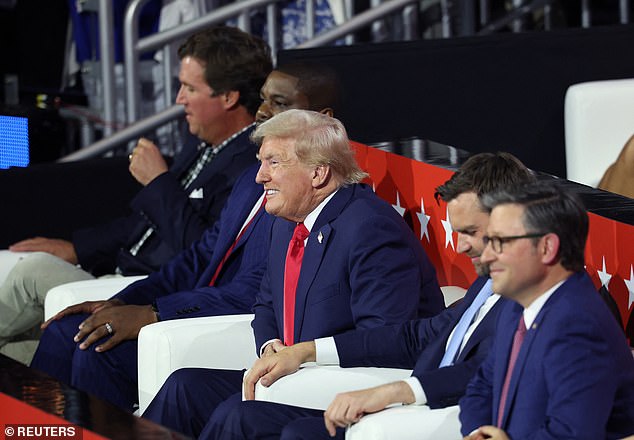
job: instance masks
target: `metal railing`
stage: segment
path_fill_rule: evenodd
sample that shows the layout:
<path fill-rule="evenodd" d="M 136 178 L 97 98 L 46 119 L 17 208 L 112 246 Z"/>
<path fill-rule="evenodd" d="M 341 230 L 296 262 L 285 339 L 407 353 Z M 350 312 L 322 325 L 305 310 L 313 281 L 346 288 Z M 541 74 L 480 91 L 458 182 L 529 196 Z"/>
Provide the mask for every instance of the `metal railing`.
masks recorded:
<path fill-rule="evenodd" d="M 126 96 L 126 119 L 130 125 L 113 135 L 111 124 L 104 124 L 104 138 L 92 145 L 65 157 L 59 161 L 77 160 L 102 154 L 145 133 L 172 121 L 183 114 L 182 108 L 173 104 L 171 80 L 172 59 L 170 44 L 206 27 L 237 18 L 238 27 L 248 32 L 250 28 L 250 12 L 266 8 L 267 39 L 274 55 L 278 49 L 279 26 L 277 20 L 277 3 L 282 0 L 241 0 L 215 10 L 199 18 L 153 35 L 139 39 L 139 17 L 141 9 L 149 0 L 133 0 L 126 10 L 124 21 L 124 64 Z M 377 42 L 385 39 L 386 32 L 384 19 L 400 10 L 403 27 L 403 39 L 419 38 L 417 26 L 419 1 L 411 0 L 371 0 L 371 8 L 351 17 L 352 0 L 343 0 L 348 14 L 348 21 L 315 37 L 315 0 L 306 0 L 307 29 L 306 34 L 308 40 L 297 48 L 310 48 L 325 45 L 344 38 L 349 45 L 354 42 L 353 32 L 371 26 L 372 39 Z M 146 51 L 162 49 L 165 84 L 165 110 L 139 121 L 140 85 L 138 81 L 140 55 Z M 110 0 L 98 0 L 101 61 L 101 71 L 103 87 L 104 118 L 107 122 L 114 120 L 115 109 L 114 62 L 114 49 L 108 42 L 112 42 L 112 5 Z M 510 25 L 513 30 L 519 31 L 521 18 L 539 8 L 544 10 L 546 29 L 548 29 L 551 0 L 514 0 L 512 9 L 503 17 L 490 22 L 490 0 L 479 0 L 480 29 L 477 34 L 491 33 Z M 463 24 L 458 33 L 462 35 L 470 35 L 475 28 L 475 8 L 471 0 L 463 0 L 463 2 L 452 2 Z M 453 36 L 449 0 L 437 0 L 441 13 L 441 37 L 446 38 Z M 589 0 L 582 0 L 581 7 L 581 27 L 588 27 L 592 24 Z M 619 0 L 619 23 L 629 23 L 629 0 Z"/>

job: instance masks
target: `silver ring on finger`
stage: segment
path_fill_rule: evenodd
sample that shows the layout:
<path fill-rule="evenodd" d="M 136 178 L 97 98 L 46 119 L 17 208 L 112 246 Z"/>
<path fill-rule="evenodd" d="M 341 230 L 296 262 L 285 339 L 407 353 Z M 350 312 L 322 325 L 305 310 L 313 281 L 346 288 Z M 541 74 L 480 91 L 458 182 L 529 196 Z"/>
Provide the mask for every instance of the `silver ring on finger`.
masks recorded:
<path fill-rule="evenodd" d="M 108 334 L 112 335 L 114 332 L 113 328 L 111 324 L 111 323 L 108 322 L 103 325 L 105 326 L 108 333 Z"/>

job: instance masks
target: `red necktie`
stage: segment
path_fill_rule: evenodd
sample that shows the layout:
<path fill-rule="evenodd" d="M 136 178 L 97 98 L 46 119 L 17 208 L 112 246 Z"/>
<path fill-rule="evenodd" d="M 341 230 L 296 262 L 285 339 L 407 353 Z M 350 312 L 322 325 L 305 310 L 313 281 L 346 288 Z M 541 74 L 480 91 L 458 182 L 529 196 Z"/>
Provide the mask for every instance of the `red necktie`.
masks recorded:
<path fill-rule="evenodd" d="M 514 335 L 513 341 L 506 374 L 500 398 L 498 413 L 497 427 L 501 427 L 502 420 L 508 395 L 508 390 L 510 381 L 517 358 L 527 330 L 524 321 L 523 316 L 521 316 L 517 329 Z"/>
<path fill-rule="evenodd" d="M 303 223 L 298 223 L 295 229 L 288 248 L 286 257 L 284 277 L 284 344 L 288 346 L 293 345 L 294 341 L 294 322 L 296 290 L 304 252 L 304 240 L 309 236 L 309 232 L 306 228 Z"/>
<path fill-rule="evenodd" d="M 238 242 L 252 223 L 266 202 L 266 197 L 264 197 L 257 211 L 242 229 L 219 263 L 215 272 L 208 286 L 214 286 L 217 279 L 220 273 L 222 268 L 236 246 Z"/>

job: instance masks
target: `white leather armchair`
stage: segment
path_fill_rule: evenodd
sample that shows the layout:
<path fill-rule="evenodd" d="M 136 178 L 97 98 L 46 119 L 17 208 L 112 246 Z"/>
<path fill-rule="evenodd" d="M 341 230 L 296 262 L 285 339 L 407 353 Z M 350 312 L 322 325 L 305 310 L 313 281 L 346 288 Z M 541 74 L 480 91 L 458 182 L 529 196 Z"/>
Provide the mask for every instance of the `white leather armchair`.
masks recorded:
<path fill-rule="evenodd" d="M 143 276 L 115 277 L 80 281 L 64 284 L 56 287 L 52 289 L 47 293 L 44 306 L 44 316 L 46 320 L 65 308 L 71 305 L 86 301 L 95 301 L 108 299 L 126 287 L 133 282 L 147 277 Z"/>
<path fill-rule="evenodd" d="M 139 413 L 142 414 L 167 378 L 175 370 L 187 367 L 195 367 L 237 370 L 249 368 L 257 358 L 254 338 L 251 326 L 252 314 L 180 319 L 160 322 L 142 328 L 139 335 L 138 356 L 139 386 Z"/>
<path fill-rule="evenodd" d="M 634 132 L 634 79 L 621 79 L 617 80 L 596 81 L 574 84 L 568 88 L 565 98 L 565 140 L 567 179 L 590 186 L 596 187 L 606 170 L 616 159 L 623 147 Z"/>
<path fill-rule="evenodd" d="M 368 388 L 404 379 L 411 375 L 412 370 L 389 368 L 361 367 L 353 368 L 343 368 L 336 366 L 318 366 L 311 362 L 303 365 L 298 372 L 281 378 L 269 387 L 264 387 L 258 382 L 256 386 L 255 394 L 256 400 L 268 401 L 315 409 L 325 410 L 338 393 Z"/>
<path fill-rule="evenodd" d="M 357 423 L 350 426 L 346 432 L 346 440 L 458 440 L 463 438 L 460 432 L 461 425 L 459 419 L 459 408 L 458 405 L 439 409 L 431 409 L 427 406 L 404 406 L 389 408 L 378 413 L 366 415 Z"/>

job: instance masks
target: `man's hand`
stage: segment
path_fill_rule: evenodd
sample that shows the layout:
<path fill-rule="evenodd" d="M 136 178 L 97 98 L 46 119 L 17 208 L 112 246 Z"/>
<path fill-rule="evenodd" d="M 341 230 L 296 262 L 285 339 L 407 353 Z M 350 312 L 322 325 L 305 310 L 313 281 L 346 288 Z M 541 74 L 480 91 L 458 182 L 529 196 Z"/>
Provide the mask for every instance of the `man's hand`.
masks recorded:
<path fill-rule="evenodd" d="M 279 352 L 282 350 L 288 348 L 279 340 L 275 340 L 270 343 L 266 345 L 262 353 L 261 357 L 264 358 Z"/>
<path fill-rule="evenodd" d="M 157 146 L 149 140 L 141 137 L 130 155 L 130 160 L 129 171 L 138 182 L 145 186 L 161 174 L 168 171 L 168 167 Z"/>
<path fill-rule="evenodd" d="M 20 241 L 9 246 L 9 250 L 15 252 L 46 252 L 64 260 L 72 264 L 77 264 L 78 260 L 74 246 L 71 242 L 60 239 L 53 239 L 42 237 L 36 237 Z"/>
<path fill-rule="evenodd" d="M 368 389 L 338 394 L 324 413 L 324 419 L 326 428 L 331 436 L 336 436 L 336 427 L 345 427 L 360 420 L 360 418 L 366 414 L 381 411 L 389 405 L 395 403 L 414 403 L 415 397 L 409 385 L 403 381 L 399 381 Z"/>
<path fill-rule="evenodd" d="M 93 314 L 103 309 L 117 305 L 121 305 L 124 303 L 117 299 L 113 299 L 106 301 L 88 301 L 70 306 L 57 313 L 57 314 L 50 318 L 41 325 L 41 329 L 44 330 L 52 321 L 57 320 L 69 315 L 78 314 Z"/>
<path fill-rule="evenodd" d="M 302 363 L 315 360 L 315 345 L 313 341 L 301 343 L 291 346 L 265 357 L 259 358 L 248 372 L 243 381 L 244 392 L 246 400 L 254 400 L 255 396 L 255 386 L 259 379 L 263 386 L 268 387 L 281 377 L 288 375 L 297 371 Z"/>
<path fill-rule="evenodd" d="M 489 425 L 485 425 L 487 426 L 482 426 L 463 439 L 466 440 L 483 440 L 487 439 L 496 440 L 509 440 L 509 438 L 505 432 L 499 428 Z"/>
<path fill-rule="evenodd" d="M 109 339 L 94 349 L 99 352 L 104 352 L 114 347 L 124 340 L 137 339 L 140 329 L 144 326 L 158 321 L 155 313 L 150 305 L 114 305 L 116 306 L 102 308 L 96 311 L 79 325 L 79 331 L 74 338 L 75 342 L 80 342 L 79 349 L 84 350 L 101 338 L 111 335 Z M 109 332 L 107 322 L 112 330 L 112 332 Z"/>

